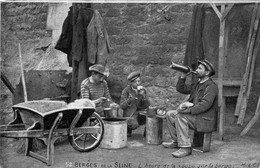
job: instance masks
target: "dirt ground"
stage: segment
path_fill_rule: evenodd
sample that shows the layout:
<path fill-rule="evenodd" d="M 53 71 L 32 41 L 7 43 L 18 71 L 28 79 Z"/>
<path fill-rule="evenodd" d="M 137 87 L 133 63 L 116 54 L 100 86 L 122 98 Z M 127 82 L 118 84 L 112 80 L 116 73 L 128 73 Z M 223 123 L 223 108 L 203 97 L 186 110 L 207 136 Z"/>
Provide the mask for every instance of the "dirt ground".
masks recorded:
<path fill-rule="evenodd" d="M 44 163 L 33 158 L 17 153 L 17 152 L 13 145 L 15 140 L 7 139 L 1 139 L 3 142 L 1 146 L 2 149 L 0 162 L 3 168 L 30 168 L 55 167 L 59 168 L 70 167 L 107 168 L 132 168 L 136 167 L 141 168 L 170 168 L 185 167 L 208 168 L 229 168 L 233 167 L 254 168 L 260 168 L 260 139 L 246 136 L 242 137 L 235 135 L 226 135 L 224 141 L 219 141 L 217 137 L 217 133 L 214 133 L 211 145 L 211 150 L 207 153 L 202 153 L 194 150 L 192 155 L 181 159 L 172 157 L 171 153 L 177 149 L 166 149 L 162 147 L 162 145 L 147 145 L 145 139 L 142 135 L 144 128 L 142 127 L 133 132 L 132 137 L 128 138 L 128 144 L 126 148 L 113 150 L 97 148 L 90 152 L 84 154 L 74 150 L 67 140 L 61 143 L 55 144 L 55 164 L 52 166 L 48 166 Z M 165 140 L 170 139 L 166 131 L 163 138 Z M 44 149 L 38 151 L 38 153 L 43 154 L 46 150 Z"/>

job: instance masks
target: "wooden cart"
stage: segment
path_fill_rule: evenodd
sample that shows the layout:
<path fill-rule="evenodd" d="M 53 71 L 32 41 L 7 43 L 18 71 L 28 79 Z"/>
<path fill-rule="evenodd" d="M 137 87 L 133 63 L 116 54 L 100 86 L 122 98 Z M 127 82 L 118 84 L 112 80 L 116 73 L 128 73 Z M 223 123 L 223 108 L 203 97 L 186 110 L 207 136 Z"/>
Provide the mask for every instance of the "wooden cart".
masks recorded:
<path fill-rule="evenodd" d="M 33 157 L 42 161 L 48 165 L 54 164 L 54 142 L 61 136 L 68 136 L 69 141 L 74 149 L 80 152 L 88 152 L 94 149 L 99 146 L 103 137 L 104 129 L 104 124 L 102 119 L 95 111 L 95 105 L 91 100 L 87 101 L 87 106 L 81 107 L 75 106 L 68 106 L 68 104 L 62 101 L 56 101 L 39 100 L 35 101 L 29 101 L 15 105 L 13 106 L 14 114 L 14 120 L 7 125 L 0 125 L 0 137 L 22 138 L 26 138 L 26 144 L 25 155 Z M 47 153 L 45 157 L 36 153 L 32 151 L 33 138 L 38 138 L 44 141 L 47 146 Z"/>

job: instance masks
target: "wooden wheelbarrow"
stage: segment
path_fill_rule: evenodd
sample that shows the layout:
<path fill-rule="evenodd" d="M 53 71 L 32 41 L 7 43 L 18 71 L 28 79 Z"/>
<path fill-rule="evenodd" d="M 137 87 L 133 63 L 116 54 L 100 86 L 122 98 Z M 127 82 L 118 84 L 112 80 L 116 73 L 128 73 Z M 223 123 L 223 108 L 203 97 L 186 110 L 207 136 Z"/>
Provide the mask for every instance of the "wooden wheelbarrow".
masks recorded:
<path fill-rule="evenodd" d="M 39 160 L 40 160 L 48 165 L 54 165 L 54 142 L 59 138 L 57 137 L 67 135 L 70 143 L 74 149 L 80 152 L 88 152 L 94 149 L 99 146 L 103 137 L 104 129 L 104 124 L 102 119 L 95 111 L 95 104 L 89 100 L 85 100 L 87 104 L 81 107 L 79 106 L 68 106 L 68 104 L 62 101 L 36 100 L 38 101 L 29 101 L 15 105 L 13 106 L 14 114 L 14 120 L 7 125 L 0 125 L 0 137 L 17 138 L 26 138 L 26 144 L 25 155 L 30 156 Z M 38 138 L 44 141 L 47 146 L 47 158 L 32 151 L 33 138 Z"/>

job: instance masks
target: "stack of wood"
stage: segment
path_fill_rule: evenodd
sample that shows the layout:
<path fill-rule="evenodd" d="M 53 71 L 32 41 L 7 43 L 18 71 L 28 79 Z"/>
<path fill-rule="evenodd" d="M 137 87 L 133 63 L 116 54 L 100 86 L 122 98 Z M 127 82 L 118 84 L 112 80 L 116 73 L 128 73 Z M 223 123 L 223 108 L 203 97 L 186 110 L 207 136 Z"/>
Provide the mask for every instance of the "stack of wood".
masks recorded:
<path fill-rule="evenodd" d="M 258 50 L 260 46 L 260 28 L 259 24 L 260 14 L 260 5 L 256 2 L 253 12 L 251 22 L 248 39 L 246 51 L 247 62 L 244 76 L 241 84 L 237 102 L 235 112 L 235 116 L 239 117 L 238 118 L 237 124 L 243 125 L 248 100 L 251 88 L 254 69 L 256 59 Z M 259 99 L 258 104 L 256 111 L 256 115 L 260 116 L 259 115 L 259 107 L 260 101 Z M 249 129 L 247 131 L 243 130 L 241 134 L 245 134 Z M 254 123 L 251 123 L 251 127 Z"/>

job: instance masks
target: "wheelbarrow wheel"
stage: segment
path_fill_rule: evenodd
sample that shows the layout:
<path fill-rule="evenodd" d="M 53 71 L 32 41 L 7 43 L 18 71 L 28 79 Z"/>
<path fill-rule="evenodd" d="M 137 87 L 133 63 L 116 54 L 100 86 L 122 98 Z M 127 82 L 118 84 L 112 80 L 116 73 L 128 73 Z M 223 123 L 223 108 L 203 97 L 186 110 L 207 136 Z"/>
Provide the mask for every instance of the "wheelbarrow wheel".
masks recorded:
<path fill-rule="evenodd" d="M 70 144 L 71 144 L 74 149 L 80 152 L 88 152 L 93 150 L 98 147 L 102 140 L 104 132 L 104 124 L 102 119 L 95 111 L 82 125 L 81 127 L 87 127 L 91 129 L 89 130 L 96 130 L 94 131 L 90 131 L 90 133 L 76 134 L 72 133 L 74 134 L 68 136 Z M 73 127 L 71 131 L 73 132 Z"/>

